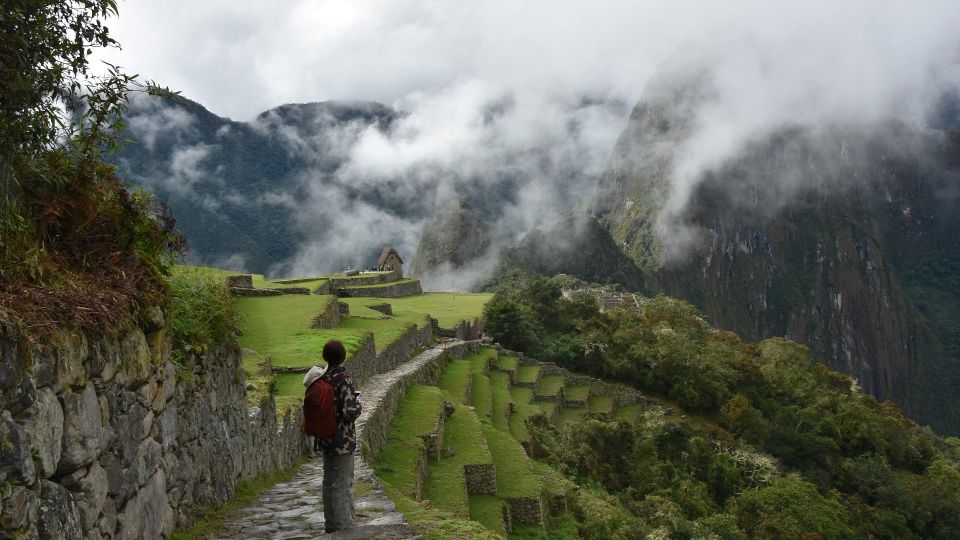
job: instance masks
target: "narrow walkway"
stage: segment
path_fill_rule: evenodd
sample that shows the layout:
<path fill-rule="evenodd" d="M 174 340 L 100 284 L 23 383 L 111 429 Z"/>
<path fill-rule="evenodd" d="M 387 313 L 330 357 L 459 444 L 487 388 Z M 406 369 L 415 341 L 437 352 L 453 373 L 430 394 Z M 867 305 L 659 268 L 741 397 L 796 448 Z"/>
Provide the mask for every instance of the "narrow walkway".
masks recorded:
<path fill-rule="evenodd" d="M 357 528 L 324 535 L 324 522 L 320 492 L 322 480 L 322 461 L 318 456 L 305 463 L 292 480 L 278 484 L 261 494 L 254 504 L 242 510 L 225 524 L 217 538 L 227 540 L 252 539 L 301 540 L 317 538 L 336 540 L 357 540 L 364 539 L 395 540 L 420 538 L 407 523 L 384 492 L 372 470 L 358 452 L 355 463 L 355 503 L 357 514 Z M 367 422 L 373 412 L 379 409 L 389 389 L 404 376 L 412 373 L 441 354 L 445 346 L 438 345 L 425 351 L 391 371 L 374 376 L 361 387 L 363 412 L 357 423 L 357 440 L 363 440 Z"/>

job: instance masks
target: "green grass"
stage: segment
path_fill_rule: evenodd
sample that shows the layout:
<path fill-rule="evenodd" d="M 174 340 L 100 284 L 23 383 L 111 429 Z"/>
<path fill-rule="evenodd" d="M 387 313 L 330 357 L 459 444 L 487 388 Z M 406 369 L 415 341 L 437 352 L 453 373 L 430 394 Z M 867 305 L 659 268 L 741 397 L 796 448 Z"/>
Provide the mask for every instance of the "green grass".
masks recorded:
<path fill-rule="evenodd" d="M 530 442 L 530 437 L 529 432 L 526 426 L 525 420 L 540 410 L 531 404 L 534 394 L 533 389 L 522 387 L 514 386 L 510 388 L 511 399 L 515 404 L 515 412 L 510 421 L 510 431 L 517 440 L 524 442 Z"/>
<path fill-rule="evenodd" d="M 541 378 L 538 388 L 538 394 L 548 396 L 556 396 L 564 385 L 565 377 L 561 375 L 548 375 Z"/>
<path fill-rule="evenodd" d="M 276 392 L 278 395 L 289 396 L 299 395 L 301 397 L 305 394 L 305 389 L 303 382 L 304 373 L 278 373 L 274 375 L 276 383 Z"/>
<path fill-rule="evenodd" d="M 295 475 L 304 461 L 300 460 L 289 468 L 270 473 L 266 473 L 247 480 L 241 480 L 237 485 L 236 490 L 232 499 L 206 512 L 198 519 L 188 526 L 175 530 L 170 537 L 171 540 L 197 540 L 214 536 L 221 530 L 225 521 L 239 511 L 253 504 L 260 493 L 272 487 L 277 483 L 290 481 Z"/>
<path fill-rule="evenodd" d="M 506 373 L 492 370 L 489 376 L 490 380 L 490 387 L 492 398 L 492 423 L 495 428 L 504 431 L 508 431 L 508 426 L 506 416 L 511 398 L 509 377 Z"/>
<path fill-rule="evenodd" d="M 451 402 L 458 405 L 465 402 L 466 392 L 466 388 L 469 381 L 472 364 L 470 360 L 465 358 L 451 361 L 444 369 L 442 373 L 438 384 L 441 389 L 449 393 L 452 398 Z"/>
<path fill-rule="evenodd" d="M 540 372 L 540 366 L 522 366 L 517 369 L 516 379 L 518 383 L 535 383 Z"/>
<path fill-rule="evenodd" d="M 536 401 L 530 404 L 543 412 L 548 419 L 552 419 L 557 407 L 556 402 Z"/>
<path fill-rule="evenodd" d="M 497 364 L 500 369 L 507 370 L 516 370 L 518 363 L 518 358 L 513 356 L 504 356 L 502 355 L 497 358 Z"/>
<path fill-rule="evenodd" d="M 590 388 L 587 386 L 574 386 L 565 388 L 564 393 L 565 400 L 566 399 L 581 401 L 587 401 L 589 394 Z"/>
<path fill-rule="evenodd" d="M 626 421 L 632 424 L 636 422 L 636 421 L 642 413 L 644 407 L 640 404 L 635 404 L 619 407 L 616 411 L 615 416 L 617 419 Z"/>
<path fill-rule="evenodd" d="M 525 453 L 520 443 L 509 434 L 488 425 L 484 425 L 483 430 L 496 467 L 497 485 L 497 493 L 499 498 L 518 497 L 537 497 L 541 490 L 541 480 L 531 467 L 530 459 Z"/>
<path fill-rule="evenodd" d="M 590 413 L 602 414 L 611 412 L 613 410 L 614 402 L 613 396 L 605 395 L 592 395 L 589 400 L 588 406 Z"/>
<path fill-rule="evenodd" d="M 319 276 L 314 279 L 294 284 L 284 284 L 273 281 L 269 281 L 261 274 L 251 274 L 254 288 L 274 288 L 278 289 L 287 288 L 299 288 L 304 287 L 312 290 L 325 283 L 327 280 Z M 221 278 L 225 280 L 227 276 L 246 274 L 246 272 L 228 270 L 210 267 L 200 267 L 196 266 L 176 265 L 173 270 L 173 275 L 180 275 L 199 274 L 217 278 Z"/>
<path fill-rule="evenodd" d="M 414 497 L 416 484 L 415 469 L 424 443 L 420 436 L 433 430 L 442 406 L 442 396 L 439 388 L 431 386 L 413 385 L 408 390 L 404 397 L 400 402 L 386 442 L 375 464 L 376 473 L 383 483 L 392 487 L 408 497 Z"/>
<path fill-rule="evenodd" d="M 501 534 L 505 534 L 504 525 L 502 517 L 502 509 L 503 503 L 496 495 L 480 495 L 476 494 L 469 496 L 469 503 L 470 519 L 479 522 L 486 528 Z"/>
<path fill-rule="evenodd" d="M 336 302 L 336 297 L 324 295 L 286 295 L 275 297 L 243 297 L 235 299 L 242 318 L 240 326 L 242 334 L 238 340 L 241 346 L 254 350 L 261 356 L 271 354 L 275 366 L 309 366 L 317 363 L 324 343 L 334 337 L 343 340 L 349 355 L 356 350 L 361 336 L 336 330 L 318 330 L 310 327 L 314 318 L 325 311 L 331 302 Z"/>
<path fill-rule="evenodd" d="M 453 449 L 454 454 L 429 464 L 429 479 L 424 488 L 423 498 L 431 500 L 434 506 L 462 518 L 470 518 L 469 506 L 462 465 L 492 463 L 492 459 L 484 441 L 481 424 L 475 413 L 464 405 L 459 405 L 451 417 L 446 420 L 444 428 L 444 445 Z M 449 392 L 443 391 L 444 398 L 452 401 L 453 397 Z"/>
<path fill-rule="evenodd" d="M 575 423 L 582 422 L 584 418 L 589 412 L 587 408 L 563 408 L 559 414 L 559 424 Z"/>
<path fill-rule="evenodd" d="M 401 512 L 416 532 L 428 540 L 487 540 L 502 539 L 503 535 L 492 531 L 475 521 L 458 518 L 448 512 L 434 508 L 427 509 L 388 485 L 384 487 L 386 493 L 396 505 L 397 510 Z"/>
<path fill-rule="evenodd" d="M 483 374 L 483 367 L 478 367 L 479 361 L 474 360 L 470 369 L 473 369 L 472 380 L 473 387 L 470 393 L 470 400 L 478 416 L 483 419 L 490 418 L 490 412 L 493 408 L 493 398 L 490 394 L 490 377 Z"/>
<path fill-rule="evenodd" d="M 484 293 L 451 293 L 429 292 L 420 295 L 397 298 L 383 298 L 373 297 L 340 299 L 350 304 L 352 314 L 355 307 L 364 307 L 371 304 L 388 303 L 392 305 L 395 318 L 402 318 L 420 324 L 423 320 L 424 315 L 428 314 L 437 319 L 441 327 L 452 327 L 464 320 L 471 320 L 480 316 L 485 304 L 492 298 L 492 294 Z"/>

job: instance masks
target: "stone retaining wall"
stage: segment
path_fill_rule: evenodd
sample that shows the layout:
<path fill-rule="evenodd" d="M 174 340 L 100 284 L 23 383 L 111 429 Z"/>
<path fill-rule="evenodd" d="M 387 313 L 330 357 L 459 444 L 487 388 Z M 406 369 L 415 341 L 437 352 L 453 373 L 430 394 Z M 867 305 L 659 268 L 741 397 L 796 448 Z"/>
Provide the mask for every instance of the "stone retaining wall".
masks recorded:
<path fill-rule="evenodd" d="M 461 342 L 444 346 L 437 346 L 422 353 L 427 356 L 423 362 L 411 363 L 409 370 L 403 370 L 391 378 L 378 378 L 374 381 L 367 381 L 378 386 L 370 391 L 383 395 L 374 406 L 364 410 L 363 416 L 358 423 L 358 439 L 364 459 L 369 463 L 374 462 L 386 440 L 388 432 L 400 400 L 412 384 L 435 385 L 439 379 L 440 372 L 450 358 L 460 358 L 478 348 L 477 342 Z"/>
<path fill-rule="evenodd" d="M 249 288 L 253 288 L 252 275 L 248 274 L 242 275 L 235 275 L 226 277 L 226 283 L 228 287 Z"/>
<path fill-rule="evenodd" d="M 336 328 L 340 322 L 340 310 L 336 301 L 330 301 L 327 305 L 324 311 L 316 316 L 311 323 L 311 328 L 324 329 Z"/>
<path fill-rule="evenodd" d="M 524 524 L 535 524 L 545 527 L 543 503 L 541 497 L 514 497 L 506 499 L 510 509 L 510 518 L 513 524 L 523 523 Z"/>
<path fill-rule="evenodd" d="M 396 281 L 397 277 L 395 273 L 391 272 L 389 273 L 365 275 L 361 276 L 338 278 L 334 277 L 328 278 L 329 285 L 333 288 L 337 288 L 353 286 L 370 285 L 376 285 Z"/>
<path fill-rule="evenodd" d="M 465 341 L 475 340 L 478 327 L 478 321 L 474 319 L 470 321 L 465 320 L 450 328 L 441 328 L 437 319 L 430 318 L 430 323 L 435 334 L 441 338 L 453 338 Z"/>
<path fill-rule="evenodd" d="M 339 288 L 333 285 L 331 287 L 336 295 L 340 297 L 374 297 L 393 298 L 410 296 L 422 294 L 422 289 L 419 279 L 410 281 L 391 283 L 376 286 L 349 288 Z"/>
<path fill-rule="evenodd" d="M 378 373 L 375 369 L 376 359 L 376 350 L 373 334 L 367 334 L 361 341 L 356 351 L 346 359 L 345 366 L 347 370 L 354 382 L 355 386 L 359 386 L 368 378 Z"/>
<path fill-rule="evenodd" d="M 388 303 L 382 303 L 380 304 L 374 304 L 366 306 L 370 309 L 374 310 L 389 316 L 393 316 L 392 305 Z"/>
<path fill-rule="evenodd" d="M 315 288 L 312 292 L 312 294 L 321 295 L 332 295 L 332 290 L 328 282 L 325 282 Z"/>
<path fill-rule="evenodd" d="M 337 305 L 338 312 L 341 317 L 345 316 L 349 316 L 350 312 L 350 307 L 348 303 L 344 302 L 339 302 L 338 300 Z"/>
<path fill-rule="evenodd" d="M 240 351 L 236 344 L 184 357 L 182 365 L 172 361 L 165 317 L 159 309 L 153 309 L 144 325 L 109 336 L 88 337 L 76 332 L 58 332 L 45 336 L 43 345 L 29 345 L 12 324 L 0 326 L 0 438 L 5 442 L 0 463 L 0 538 L 8 535 L 29 538 L 159 538 L 193 519 L 202 509 L 231 499 L 238 480 L 292 464 L 306 449 L 306 439 L 299 432 L 299 418 L 290 413 L 278 424 L 273 399 L 268 397 L 258 408 L 248 411 Z"/>
<path fill-rule="evenodd" d="M 234 296 L 252 297 L 279 296 L 284 294 L 280 289 L 258 288 L 252 288 L 230 287 L 229 290 L 230 294 Z"/>
<path fill-rule="evenodd" d="M 496 478 L 496 468 L 494 464 L 466 464 L 462 467 L 468 495 L 469 494 L 479 494 L 496 495 L 497 491 Z"/>

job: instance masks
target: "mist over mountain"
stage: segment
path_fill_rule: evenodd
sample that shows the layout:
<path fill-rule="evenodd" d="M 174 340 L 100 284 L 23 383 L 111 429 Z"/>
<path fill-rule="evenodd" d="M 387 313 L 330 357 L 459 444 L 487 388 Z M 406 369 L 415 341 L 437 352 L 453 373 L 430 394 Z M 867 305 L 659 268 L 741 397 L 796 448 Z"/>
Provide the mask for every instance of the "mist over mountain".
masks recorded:
<path fill-rule="evenodd" d="M 671 202 L 702 123 L 703 102 L 711 99 L 710 77 L 702 73 L 692 77 L 687 73 L 659 80 L 633 110 L 630 123 L 619 139 L 609 168 L 599 183 L 591 208 L 617 243 L 647 273 L 651 289 L 687 299 L 701 307 L 716 325 L 755 339 L 781 335 L 809 345 L 817 357 L 856 378 L 866 391 L 899 404 L 910 416 L 950 433 L 960 429 L 960 405 L 953 390 L 960 381 L 960 346 L 956 332 L 960 310 L 960 214 L 956 211 L 960 190 L 960 138 L 955 134 L 884 120 L 816 125 L 782 124 L 755 135 L 730 156 L 688 181 L 689 195 L 681 206 Z"/>
<path fill-rule="evenodd" d="M 286 105 L 264 112 L 246 124 L 219 117 L 194 102 L 173 103 L 142 96 L 133 100 L 128 115 L 127 144 L 112 158 L 131 183 L 147 187 L 170 206 L 188 240 L 188 261 L 277 275 L 302 275 L 372 264 L 383 245 L 394 245 L 404 257 L 413 258 L 424 226 L 442 208 L 462 199 L 486 222 L 491 242 L 509 246 L 534 227 L 551 222 L 590 196 L 607 154 L 597 149 L 612 143 L 624 111 L 622 102 L 581 98 L 548 104 L 528 102 L 528 96 L 491 95 L 469 86 L 430 100 L 427 107 L 398 111 L 380 104 L 365 102 L 329 102 Z M 546 114 L 539 118 L 529 118 L 533 106 Z"/>

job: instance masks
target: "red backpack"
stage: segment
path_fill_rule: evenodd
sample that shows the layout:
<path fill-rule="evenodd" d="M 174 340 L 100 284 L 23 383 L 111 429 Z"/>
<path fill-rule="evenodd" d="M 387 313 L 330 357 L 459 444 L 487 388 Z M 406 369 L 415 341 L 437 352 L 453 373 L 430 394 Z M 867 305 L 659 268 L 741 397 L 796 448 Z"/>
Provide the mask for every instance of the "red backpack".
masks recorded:
<path fill-rule="evenodd" d="M 303 406 L 304 419 L 301 431 L 308 435 L 320 438 L 329 438 L 334 436 L 338 428 L 335 411 L 335 388 L 331 383 L 323 378 L 318 378 L 306 391 Z"/>

